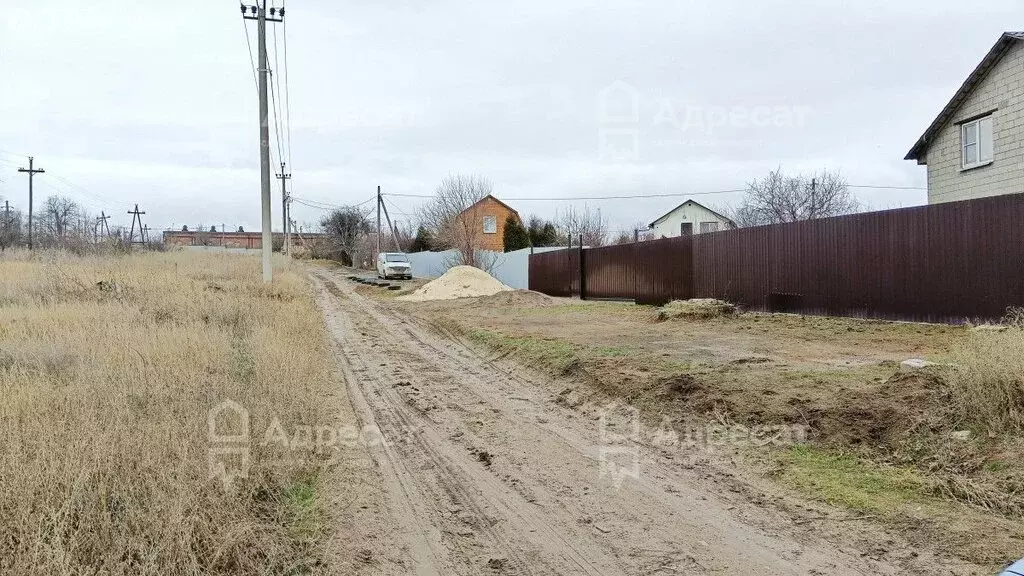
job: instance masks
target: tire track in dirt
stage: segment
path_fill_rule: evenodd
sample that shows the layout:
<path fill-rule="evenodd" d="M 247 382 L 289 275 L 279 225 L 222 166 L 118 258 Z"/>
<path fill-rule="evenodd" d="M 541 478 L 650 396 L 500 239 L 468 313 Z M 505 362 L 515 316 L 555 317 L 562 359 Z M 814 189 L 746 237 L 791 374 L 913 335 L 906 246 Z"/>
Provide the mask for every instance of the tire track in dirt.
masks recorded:
<path fill-rule="evenodd" d="M 485 568 L 501 573 L 534 574 L 534 567 L 544 566 L 540 573 L 577 573 L 597 576 L 622 573 L 617 569 L 609 573 L 594 566 L 593 558 L 606 555 L 596 548 L 582 554 L 539 514 L 530 512 L 528 503 L 493 477 L 482 464 L 460 448 L 446 448 L 449 443 L 430 426 L 430 420 L 408 407 L 409 401 L 400 397 L 393 389 L 394 378 L 383 378 L 380 374 L 393 372 L 396 359 L 384 350 L 400 350 L 401 343 L 392 341 L 388 334 L 370 334 L 378 324 L 349 308 L 341 313 L 332 302 L 321 302 L 325 309 L 330 311 L 329 324 L 342 352 L 347 381 L 359 383 L 351 393 L 360 396 L 356 406 L 365 404 L 391 448 L 385 465 L 393 470 L 402 488 L 401 494 L 391 493 L 399 500 L 395 514 L 420 521 L 420 531 L 436 534 L 427 545 L 417 535 L 407 535 L 412 542 L 412 563 L 436 571 L 436 563 L 431 558 L 448 558 L 444 563 L 452 573 L 476 574 Z M 348 296 L 329 279 L 317 274 L 321 286 L 338 296 Z M 358 339 L 343 337 L 356 331 L 363 337 Z M 419 465 L 416 471 L 410 470 L 410 462 Z"/>
<path fill-rule="evenodd" d="M 396 469 L 420 467 L 405 480 L 414 487 L 404 497 L 435 499 L 432 504 L 396 506 L 396 515 L 421 514 L 416 520 L 439 537 L 432 539 L 436 555 L 447 557 L 459 573 L 478 573 L 484 565 L 481 554 L 505 561 L 488 567 L 513 573 L 564 574 L 746 573 L 769 574 L 896 574 L 899 568 L 839 550 L 826 543 L 795 539 L 764 523 L 750 524 L 710 492 L 645 448 L 642 475 L 618 488 L 599 479 L 597 425 L 590 417 L 552 404 L 551 394 L 519 370 L 490 362 L 465 346 L 440 337 L 398 313 L 357 294 L 344 282 L 323 271 L 315 273 L 318 285 L 345 298 L 346 327 L 331 327 L 360 337 L 341 338 L 345 358 L 385 436 L 396 444 Z M 458 537 L 458 525 L 444 510 L 453 502 L 469 511 L 473 537 Z M 483 452 L 488 455 L 486 465 L 478 458 Z"/>

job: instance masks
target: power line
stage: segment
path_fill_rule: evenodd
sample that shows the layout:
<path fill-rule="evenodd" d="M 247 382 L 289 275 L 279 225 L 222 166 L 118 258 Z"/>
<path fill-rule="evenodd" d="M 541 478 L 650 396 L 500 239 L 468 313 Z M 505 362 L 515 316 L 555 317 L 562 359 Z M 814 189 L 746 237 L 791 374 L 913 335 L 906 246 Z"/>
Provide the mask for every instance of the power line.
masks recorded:
<path fill-rule="evenodd" d="M 281 110 L 284 106 L 281 96 L 281 92 L 280 79 L 277 73 L 280 69 L 279 64 L 279 57 L 278 38 L 276 32 L 277 28 L 273 26 L 274 66 L 270 78 L 272 83 L 271 87 L 275 118 L 276 137 L 278 148 L 279 160 L 284 163 L 284 154 L 282 144 L 282 128 L 284 121 L 281 114 Z"/>
<path fill-rule="evenodd" d="M 257 19 L 256 17 L 245 17 L 245 7 L 243 4 L 243 21 L 243 31 L 245 35 L 255 87 L 257 94 L 257 98 L 259 95 L 259 84 L 257 68 L 253 54 L 246 20 Z M 271 149 L 271 163 L 274 163 L 273 152 Z M 280 145 L 278 142 L 278 147 L 280 150 Z"/>
<path fill-rule="evenodd" d="M 258 82 L 255 61 L 252 51 L 251 42 L 249 36 L 247 21 L 243 18 L 242 22 L 250 60 L 250 62 L 255 86 L 258 92 Z"/>
<path fill-rule="evenodd" d="M 283 160 L 283 151 L 281 141 L 281 122 L 278 103 L 279 97 L 275 96 L 275 92 L 279 92 L 279 83 L 275 79 L 275 75 L 277 58 L 276 37 L 276 27 L 275 30 L 275 47 L 274 52 L 275 64 L 275 68 L 268 71 L 270 86 L 270 92 L 272 113 L 274 118 L 274 127 L 275 137 L 279 160 Z M 274 88 L 277 84 L 277 89 Z"/>
<path fill-rule="evenodd" d="M 288 197 L 294 201 L 305 206 L 321 210 L 336 210 L 348 208 L 357 208 L 376 200 L 376 196 L 370 198 L 354 205 L 345 206 L 307 199 L 297 197 L 292 194 Z"/>
<path fill-rule="evenodd" d="M 847 184 L 848 189 L 849 188 L 882 189 L 903 190 L 916 190 L 925 191 L 928 189 L 925 187 L 897 186 L 873 185 L 861 185 Z"/>
<path fill-rule="evenodd" d="M 400 215 L 410 218 L 414 218 L 414 216 L 397 208 L 394 202 L 389 200 L 385 196 L 385 202 L 390 204 L 393 211 Z"/>
<path fill-rule="evenodd" d="M 288 164 L 292 166 L 291 135 L 290 106 L 290 99 L 288 65 L 287 36 L 287 21 L 282 23 L 283 29 L 284 66 L 285 92 L 285 108 L 286 118 L 287 140 Z M 284 7 L 284 3 L 282 1 L 282 11 Z"/>
<path fill-rule="evenodd" d="M 567 197 L 548 197 L 526 198 L 503 198 L 503 200 L 512 201 L 563 201 L 586 200 L 600 200 L 625 199 L 676 197 L 706 195 L 744 192 L 746 189 L 738 189 L 734 190 L 727 190 L 700 192 L 653 194 L 629 195 L 595 196 Z M 432 198 L 436 196 L 432 195 L 391 193 L 388 193 L 389 196 L 399 197 L 420 198 Z"/>
<path fill-rule="evenodd" d="M 531 198 L 521 197 L 509 197 L 501 199 L 508 201 L 568 201 L 601 200 L 636 199 L 682 197 L 737 193 L 747 192 L 747 188 L 710 191 L 651 194 L 621 195 L 564 197 L 535 197 Z M 868 185 L 856 185 L 848 184 L 847 187 L 852 188 L 881 189 L 908 190 L 927 190 L 927 188 L 917 187 Z M 388 193 L 385 195 L 396 197 L 421 198 L 433 198 L 435 195 L 423 194 Z"/>

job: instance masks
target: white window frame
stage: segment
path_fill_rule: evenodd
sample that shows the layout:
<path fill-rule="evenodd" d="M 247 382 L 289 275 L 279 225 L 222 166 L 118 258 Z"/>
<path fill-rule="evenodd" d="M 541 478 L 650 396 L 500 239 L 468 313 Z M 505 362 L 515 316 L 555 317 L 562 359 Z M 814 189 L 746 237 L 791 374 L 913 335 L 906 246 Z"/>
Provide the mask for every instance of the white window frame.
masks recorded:
<path fill-rule="evenodd" d="M 483 232 L 486 234 L 497 234 L 497 216 L 489 216 L 485 215 L 483 218 Z M 487 226 L 490 222 L 491 226 Z"/>
<path fill-rule="evenodd" d="M 721 223 L 716 220 L 714 221 L 704 221 L 700 222 L 700 233 L 718 232 L 721 228 Z M 714 225 L 712 229 L 704 229 L 712 227 L 710 225 Z"/>
<path fill-rule="evenodd" d="M 962 171 L 989 165 L 994 161 L 994 134 L 993 115 L 990 114 L 961 124 L 961 159 Z M 974 148 L 975 159 L 972 163 L 968 161 L 968 151 L 970 146 Z M 973 135 L 974 142 L 969 142 L 969 136 Z"/>

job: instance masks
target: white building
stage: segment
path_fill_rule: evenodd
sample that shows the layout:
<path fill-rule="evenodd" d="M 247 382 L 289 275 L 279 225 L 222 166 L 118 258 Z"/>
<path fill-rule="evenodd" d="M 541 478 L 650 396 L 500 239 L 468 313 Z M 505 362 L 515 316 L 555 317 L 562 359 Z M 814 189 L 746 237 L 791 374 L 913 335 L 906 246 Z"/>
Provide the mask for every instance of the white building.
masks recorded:
<path fill-rule="evenodd" d="M 687 200 L 650 224 L 650 228 L 655 238 L 666 238 L 732 229 L 737 228 L 733 221 L 693 200 Z"/>
<path fill-rule="evenodd" d="M 927 165 L 929 204 L 1024 192 L 1024 32 L 1005 32 L 999 39 L 908 153 L 906 159 Z"/>

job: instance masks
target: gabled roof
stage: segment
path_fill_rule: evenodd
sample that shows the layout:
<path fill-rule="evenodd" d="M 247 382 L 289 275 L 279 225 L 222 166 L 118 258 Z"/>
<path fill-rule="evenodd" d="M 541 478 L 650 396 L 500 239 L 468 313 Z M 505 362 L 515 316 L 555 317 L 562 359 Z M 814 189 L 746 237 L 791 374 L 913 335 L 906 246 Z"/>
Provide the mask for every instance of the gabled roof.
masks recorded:
<path fill-rule="evenodd" d="M 921 158 L 926 150 L 929 143 L 940 129 L 950 120 L 963 102 L 1005 54 L 1010 47 L 1018 41 L 1024 40 L 1024 32 L 1004 32 L 986 55 L 923 134 L 906 155 L 905 160 L 917 160 Z"/>
<path fill-rule="evenodd" d="M 476 202 L 461 212 L 463 213 L 467 212 L 479 204 L 489 199 L 499 204 L 515 214 L 518 219 L 519 215 L 517 211 L 505 203 L 501 201 L 492 195 L 489 194 Z"/>
<path fill-rule="evenodd" d="M 657 224 L 668 217 L 673 213 L 683 207 L 689 204 L 697 206 L 709 212 L 717 217 L 730 223 L 735 229 L 736 223 L 729 218 L 695 201 L 691 199 L 689 199 L 684 202 L 663 215 L 654 221 L 649 226 L 649 228 L 653 228 Z"/>

